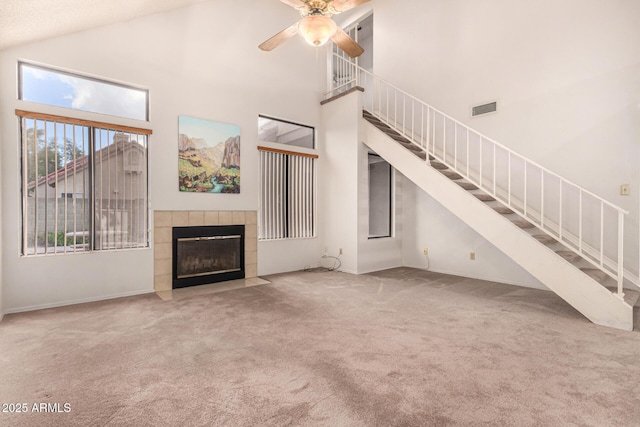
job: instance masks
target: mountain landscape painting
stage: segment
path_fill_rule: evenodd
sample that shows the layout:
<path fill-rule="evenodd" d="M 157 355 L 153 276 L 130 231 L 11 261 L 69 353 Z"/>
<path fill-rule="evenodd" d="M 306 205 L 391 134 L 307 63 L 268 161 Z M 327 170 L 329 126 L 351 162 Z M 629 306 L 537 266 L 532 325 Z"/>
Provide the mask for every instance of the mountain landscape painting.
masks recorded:
<path fill-rule="evenodd" d="M 178 140 L 179 152 L 179 190 L 185 192 L 224 193 L 240 193 L 240 127 L 238 126 L 185 116 L 179 116 L 179 136 Z"/>

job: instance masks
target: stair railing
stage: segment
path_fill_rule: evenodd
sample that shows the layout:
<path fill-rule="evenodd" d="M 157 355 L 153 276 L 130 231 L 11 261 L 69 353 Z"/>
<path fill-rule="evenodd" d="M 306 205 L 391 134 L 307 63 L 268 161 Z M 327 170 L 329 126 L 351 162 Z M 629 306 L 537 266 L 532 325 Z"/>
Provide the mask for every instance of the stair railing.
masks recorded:
<path fill-rule="evenodd" d="M 605 273 L 617 282 L 617 296 L 623 299 L 624 265 L 624 219 L 627 211 L 482 134 L 359 66 L 348 57 L 334 52 L 331 57 L 329 90 L 325 95 L 328 99 L 354 87 L 364 87 L 363 108 L 391 127 L 413 143 L 510 209 Z M 637 277 L 632 277 L 630 281 L 637 284 Z"/>

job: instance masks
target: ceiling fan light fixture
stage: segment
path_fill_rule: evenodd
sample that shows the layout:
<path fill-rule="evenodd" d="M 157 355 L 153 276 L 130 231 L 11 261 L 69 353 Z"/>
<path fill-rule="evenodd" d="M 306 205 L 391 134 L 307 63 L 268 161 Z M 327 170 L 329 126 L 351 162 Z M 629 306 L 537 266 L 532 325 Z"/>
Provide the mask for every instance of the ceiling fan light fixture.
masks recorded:
<path fill-rule="evenodd" d="M 337 27 L 334 21 L 329 17 L 321 15 L 310 15 L 301 20 L 298 26 L 298 31 L 309 44 L 313 46 L 321 46 L 327 43 L 330 38 L 336 33 Z"/>

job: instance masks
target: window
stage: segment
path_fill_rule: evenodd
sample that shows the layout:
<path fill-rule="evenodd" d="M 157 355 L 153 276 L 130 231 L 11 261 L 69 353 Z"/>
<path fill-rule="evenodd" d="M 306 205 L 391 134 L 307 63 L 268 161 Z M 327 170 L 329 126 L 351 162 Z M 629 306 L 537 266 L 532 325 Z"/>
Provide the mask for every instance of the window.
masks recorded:
<path fill-rule="evenodd" d="M 33 255 L 70 253 L 98 250 L 136 248 L 148 246 L 147 221 L 147 138 L 151 131 L 21 111 L 15 111 L 21 119 L 23 208 L 22 215 L 22 255 Z"/>
<path fill-rule="evenodd" d="M 369 238 L 375 238 L 390 237 L 392 233 L 392 169 L 390 165 L 378 155 L 369 153 L 368 157 L 369 181 Z"/>
<path fill-rule="evenodd" d="M 19 99 L 42 104 L 139 120 L 148 120 L 148 91 L 125 85 L 87 77 L 76 74 L 20 62 L 19 67 Z"/>
<path fill-rule="evenodd" d="M 150 130 L 26 111 L 15 110 L 20 119 L 22 191 L 22 254 L 26 256 L 83 252 L 97 250 L 139 248 L 148 246 L 147 149 Z M 148 120 L 148 91 L 128 86 L 20 62 L 18 87 L 20 100 L 138 120 Z"/>
<path fill-rule="evenodd" d="M 258 127 L 258 132 L 259 140 L 263 141 L 313 149 L 315 148 L 315 133 L 313 127 L 293 123 L 286 121 L 263 116 L 259 116 Z"/>
<path fill-rule="evenodd" d="M 261 178 L 260 197 L 259 232 L 259 239 L 264 240 L 295 238 L 310 238 L 316 236 L 316 155 L 297 153 L 260 147 L 260 174 Z"/>
<path fill-rule="evenodd" d="M 316 161 L 318 157 L 315 153 L 315 131 L 313 127 L 294 123 L 265 116 L 258 116 L 258 138 L 266 146 L 259 146 L 260 154 L 260 206 L 258 226 L 258 239 L 263 240 L 306 238 L 316 237 Z"/>

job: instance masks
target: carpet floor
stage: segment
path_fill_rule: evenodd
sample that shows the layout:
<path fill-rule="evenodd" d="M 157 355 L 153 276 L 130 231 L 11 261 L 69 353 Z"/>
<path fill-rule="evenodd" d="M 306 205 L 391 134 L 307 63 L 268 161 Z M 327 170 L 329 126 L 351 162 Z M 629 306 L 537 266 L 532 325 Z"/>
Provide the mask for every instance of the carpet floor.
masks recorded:
<path fill-rule="evenodd" d="M 525 426 L 621 426 L 640 425 L 640 333 L 609 329 L 592 324 L 553 293 L 405 268 L 357 276 L 336 272 L 297 272 L 266 277 L 271 284 L 218 293 L 184 294 L 167 302 L 153 294 L 5 316 L 0 325 L 0 425 L 5 426 L 391 426 L 502 425 Z"/>

